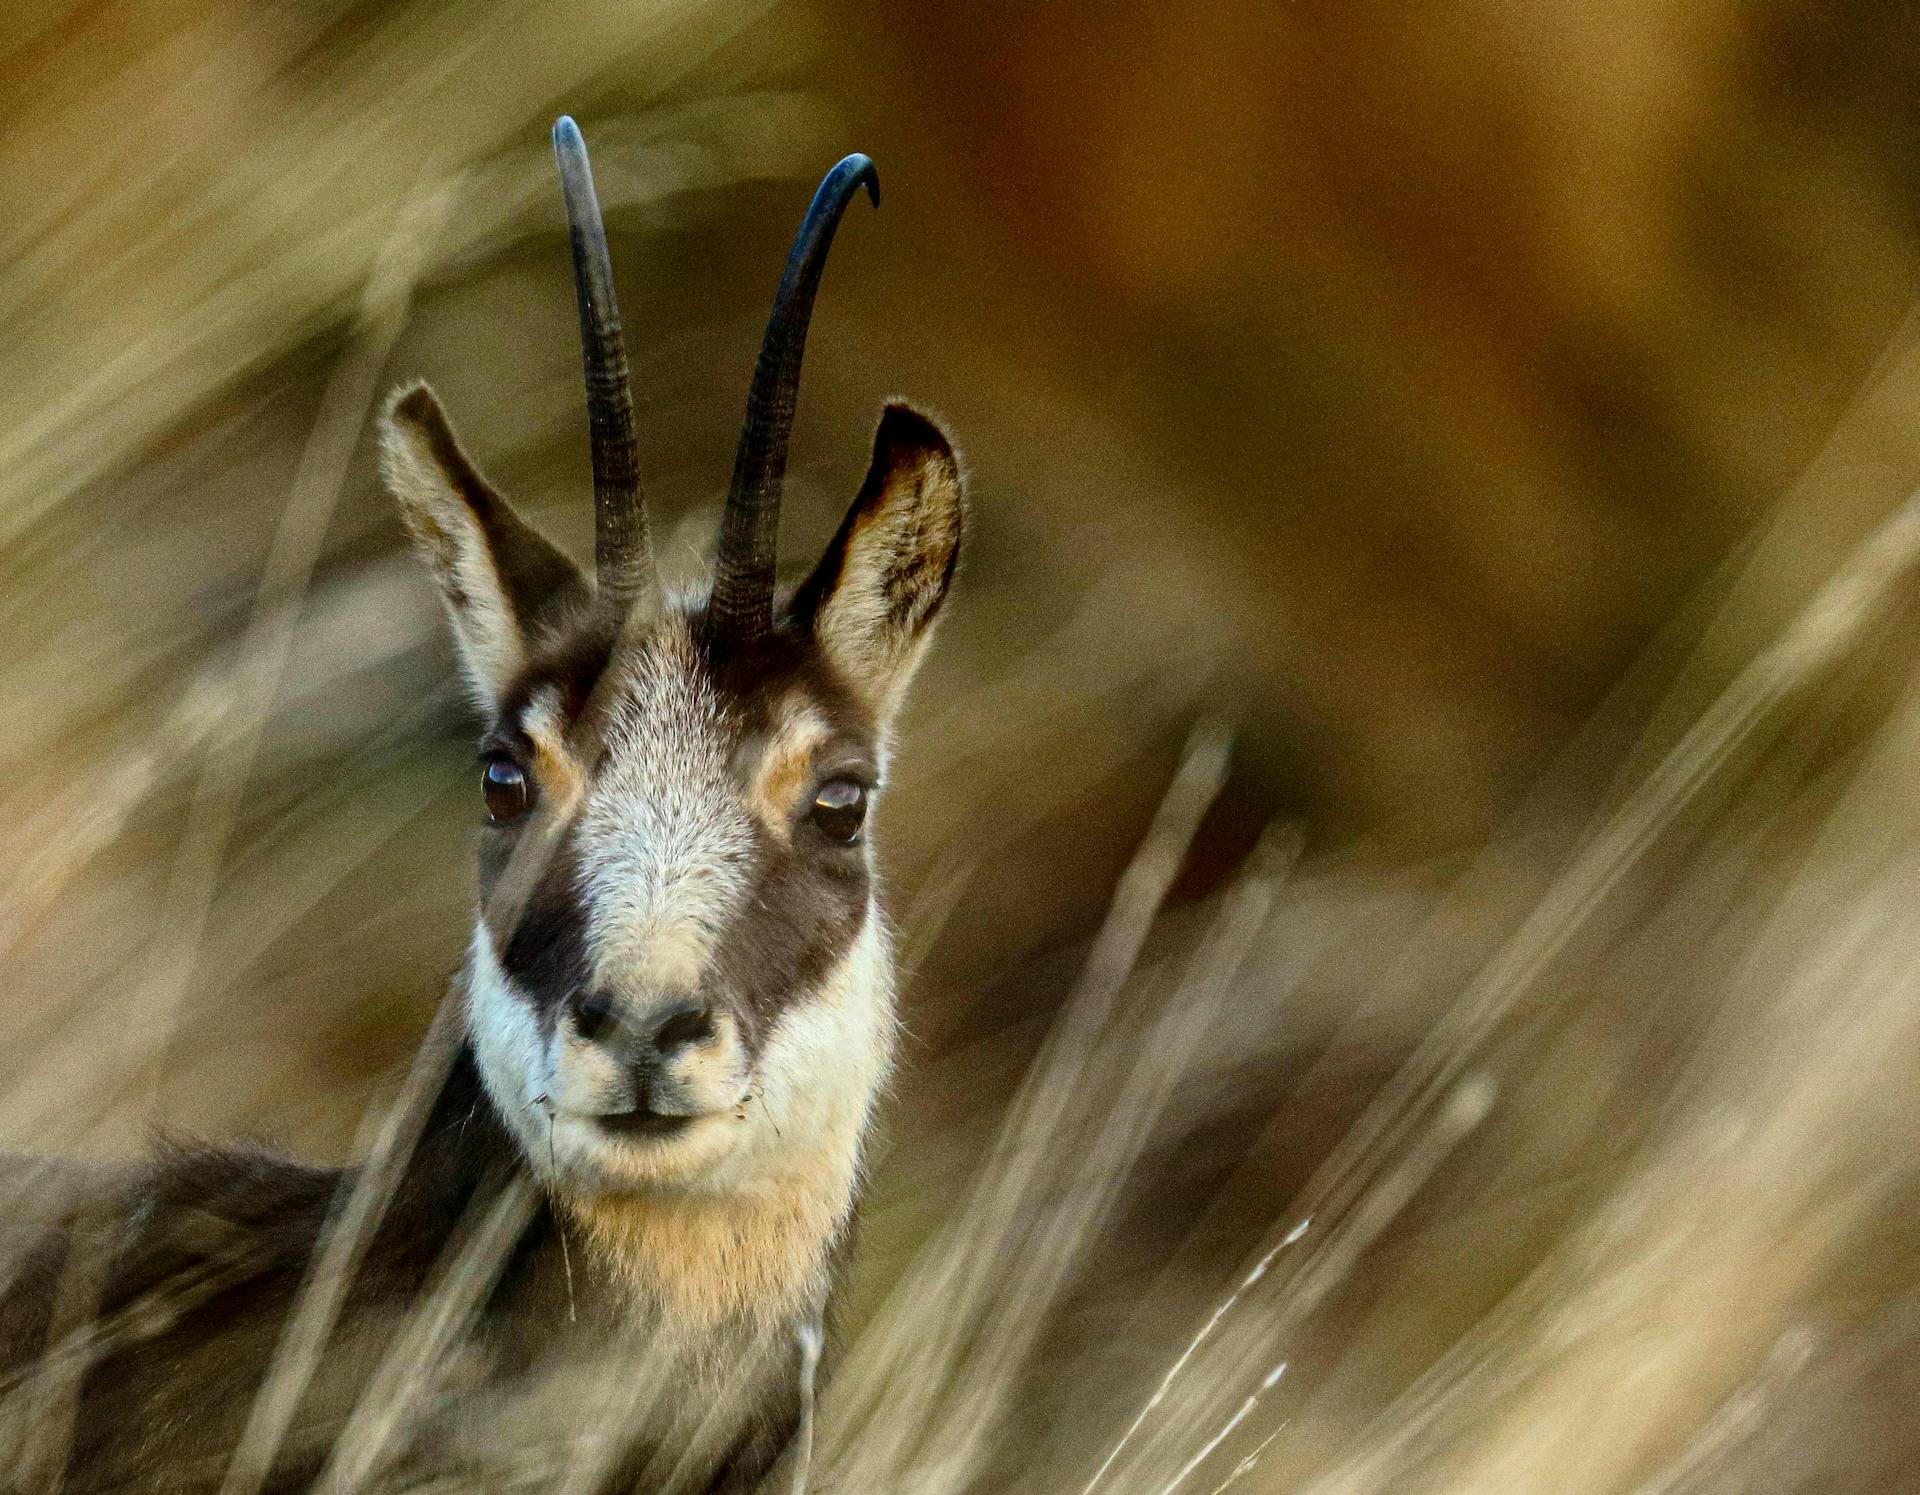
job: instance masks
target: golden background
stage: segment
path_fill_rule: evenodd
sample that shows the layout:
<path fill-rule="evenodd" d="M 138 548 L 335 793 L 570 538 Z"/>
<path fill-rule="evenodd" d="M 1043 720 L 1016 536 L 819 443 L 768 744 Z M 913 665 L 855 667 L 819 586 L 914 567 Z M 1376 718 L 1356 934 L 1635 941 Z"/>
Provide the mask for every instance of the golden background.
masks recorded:
<path fill-rule="evenodd" d="M 123 1154 L 156 1125 L 340 1157 L 418 1038 L 468 930 L 473 733 L 433 599 L 374 480 L 368 416 L 393 383 L 432 379 L 482 463 L 550 533 L 586 553 L 586 433 L 549 123 L 570 111 L 592 144 L 633 354 L 645 481 L 670 565 L 690 575 L 708 550 L 762 317 L 812 180 L 847 149 L 875 156 L 885 204 L 844 224 L 817 313 L 787 498 L 786 558 L 809 560 L 853 493 L 880 401 L 899 392 L 939 410 L 968 456 L 975 500 L 959 592 L 912 708 L 878 833 L 907 965 L 904 1062 L 879 1146 L 819 1481 L 828 1490 L 1081 1490 L 1163 1387 L 1102 1478 L 1107 1490 L 1920 1490 L 1920 1272 L 1914 1249 L 1920 703 L 1914 694 L 1920 363 L 1907 315 L 1920 273 L 1920 34 L 1904 7 L 1861 3 L 1008 4 L 550 0 L 15 0 L 0 24 L 0 1145 Z"/>

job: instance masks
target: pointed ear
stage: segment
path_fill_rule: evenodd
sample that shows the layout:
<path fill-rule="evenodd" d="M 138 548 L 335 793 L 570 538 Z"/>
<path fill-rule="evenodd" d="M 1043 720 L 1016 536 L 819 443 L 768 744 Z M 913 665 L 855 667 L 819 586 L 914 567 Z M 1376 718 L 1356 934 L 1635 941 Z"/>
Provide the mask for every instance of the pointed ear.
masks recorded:
<path fill-rule="evenodd" d="M 871 466 L 858 496 L 818 566 L 795 595 L 791 610 L 846 680 L 869 701 L 884 724 L 895 713 L 921 657 L 954 574 L 963 529 L 964 483 L 960 465 L 946 436 L 933 421 L 902 403 L 889 403 L 878 425 Z"/>
<path fill-rule="evenodd" d="M 492 709 L 525 661 L 529 644 L 540 628 L 589 597 L 589 587 L 575 565 L 514 512 L 465 455 L 441 406 L 427 384 L 418 383 L 396 392 L 380 421 L 381 470 L 408 530 L 438 585 L 453 626 L 461 666 L 483 708 Z"/>

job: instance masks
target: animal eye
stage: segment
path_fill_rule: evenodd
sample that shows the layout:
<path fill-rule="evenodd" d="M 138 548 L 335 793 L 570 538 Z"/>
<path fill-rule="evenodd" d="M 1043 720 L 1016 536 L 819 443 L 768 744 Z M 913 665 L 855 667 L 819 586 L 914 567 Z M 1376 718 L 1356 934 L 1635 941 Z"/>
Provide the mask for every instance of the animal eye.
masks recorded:
<path fill-rule="evenodd" d="M 863 786 L 850 780 L 832 780 L 821 787 L 810 810 L 812 822 L 830 841 L 850 846 L 858 840 L 864 822 L 867 805 L 867 791 Z"/>
<path fill-rule="evenodd" d="M 502 824 L 521 818 L 531 806 L 533 795 L 532 786 L 524 770 L 510 758 L 503 755 L 492 755 L 486 760 L 483 770 L 482 787 L 489 819 L 494 824 Z"/>

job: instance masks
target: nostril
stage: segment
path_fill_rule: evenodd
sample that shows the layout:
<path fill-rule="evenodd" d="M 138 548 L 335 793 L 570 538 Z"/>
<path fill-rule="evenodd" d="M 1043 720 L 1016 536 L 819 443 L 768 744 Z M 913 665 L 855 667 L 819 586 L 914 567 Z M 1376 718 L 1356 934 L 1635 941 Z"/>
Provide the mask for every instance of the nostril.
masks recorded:
<path fill-rule="evenodd" d="M 573 1022 L 576 1033 L 585 1041 L 594 1041 L 611 1028 L 615 1017 L 614 1005 L 606 998 L 589 994 L 576 996 L 573 1003 Z"/>
<path fill-rule="evenodd" d="M 665 1055 L 708 1041 L 714 1037 L 716 1031 L 711 1009 L 704 1005 L 679 1009 L 669 1014 L 656 1030 L 654 1040 L 656 1048 Z"/>

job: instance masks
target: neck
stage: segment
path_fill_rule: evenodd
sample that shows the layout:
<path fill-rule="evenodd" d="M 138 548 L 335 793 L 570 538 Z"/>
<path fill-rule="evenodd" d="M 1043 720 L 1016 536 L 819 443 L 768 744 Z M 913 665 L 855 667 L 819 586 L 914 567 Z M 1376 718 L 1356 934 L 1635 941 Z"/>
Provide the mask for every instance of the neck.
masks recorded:
<path fill-rule="evenodd" d="M 852 1211 L 852 1181 L 845 1187 L 784 1195 L 748 1196 L 659 1190 L 627 1195 L 576 1195 L 562 1200 L 563 1212 L 586 1240 L 595 1259 L 610 1271 L 637 1303 L 678 1325 L 697 1330 L 737 1323 L 769 1328 L 819 1315 L 830 1289 L 835 1247 Z"/>

